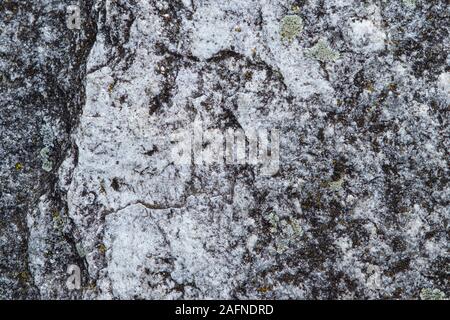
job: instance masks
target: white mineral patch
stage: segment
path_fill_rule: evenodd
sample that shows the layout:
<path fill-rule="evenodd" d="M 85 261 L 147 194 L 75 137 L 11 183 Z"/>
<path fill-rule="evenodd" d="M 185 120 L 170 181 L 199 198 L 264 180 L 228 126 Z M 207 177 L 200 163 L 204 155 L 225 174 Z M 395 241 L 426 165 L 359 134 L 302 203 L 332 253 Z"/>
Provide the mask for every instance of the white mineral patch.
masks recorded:
<path fill-rule="evenodd" d="M 355 51 L 365 53 L 371 53 L 379 51 L 385 49 L 386 34 L 381 28 L 376 26 L 371 20 L 365 20 L 361 21 L 355 21 L 350 24 L 350 40 L 352 44 Z"/>
<path fill-rule="evenodd" d="M 438 86 L 441 91 L 445 96 L 448 102 L 449 100 L 450 102 L 450 73 L 448 72 L 447 72 L 440 74 L 440 75 L 438 79 Z"/>

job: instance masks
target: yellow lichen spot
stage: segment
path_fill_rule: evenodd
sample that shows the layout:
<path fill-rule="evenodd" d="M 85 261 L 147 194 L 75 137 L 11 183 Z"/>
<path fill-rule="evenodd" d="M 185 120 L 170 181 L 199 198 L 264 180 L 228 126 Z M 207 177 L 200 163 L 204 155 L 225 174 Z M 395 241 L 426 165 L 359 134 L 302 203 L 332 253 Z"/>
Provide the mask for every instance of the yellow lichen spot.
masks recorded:
<path fill-rule="evenodd" d="M 396 91 L 397 89 L 397 84 L 393 83 L 390 83 L 388 87 L 390 91 Z"/>
<path fill-rule="evenodd" d="M 240 26 L 238 26 L 234 29 L 235 31 L 236 32 L 241 32 L 242 30 Z"/>
<path fill-rule="evenodd" d="M 102 245 L 101 243 L 98 247 L 98 249 L 101 254 L 105 254 L 107 250 L 106 246 L 102 243 Z"/>
<path fill-rule="evenodd" d="M 55 211 L 52 212 L 52 217 L 55 224 L 55 227 L 60 230 L 64 227 L 64 221 L 59 212 L 55 210 Z"/>
<path fill-rule="evenodd" d="M 17 278 L 23 283 L 29 282 L 30 278 L 30 276 L 28 272 L 26 271 L 22 271 L 17 274 Z"/>
<path fill-rule="evenodd" d="M 103 182 L 101 184 L 100 182 L 100 187 L 99 189 L 100 193 L 105 194 L 107 193 Z"/>
<path fill-rule="evenodd" d="M 368 112 L 369 114 L 374 112 L 377 108 L 377 105 L 373 104 L 375 105 L 372 105 L 372 106 L 368 108 Z"/>
<path fill-rule="evenodd" d="M 244 76 L 245 80 L 249 81 L 252 80 L 253 76 L 253 73 L 250 71 L 246 71 L 244 74 Z"/>
<path fill-rule="evenodd" d="M 108 87 L 108 92 L 111 93 L 112 92 L 114 88 L 114 84 L 110 84 Z"/>
<path fill-rule="evenodd" d="M 292 10 L 293 13 L 299 13 L 300 11 L 300 7 L 297 5 L 293 5 Z"/>
<path fill-rule="evenodd" d="M 262 288 L 258 288 L 257 291 L 260 293 L 264 294 L 269 292 L 270 290 L 271 292 L 271 288 L 269 287 L 260 287 Z"/>
<path fill-rule="evenodd" d="M 370 93 L 372 93 L 376 90 L 375 89 L 372 82 L 370 82 L 366 85 L 365 90 L 366 90 Z"/>
<path fill-rule="evenodd" d="M 97 289 L 96 283 L 92 282 L 89 283 L 85 286 L 83 288 L 84 290 L 88 290 L 93 291 Z"/>
<path fill-rule="evenodd" d="M 19 171 L 23 169 L 23 165 L 20 163 L 16 163 L 15 168 L 18 172 Z"/>

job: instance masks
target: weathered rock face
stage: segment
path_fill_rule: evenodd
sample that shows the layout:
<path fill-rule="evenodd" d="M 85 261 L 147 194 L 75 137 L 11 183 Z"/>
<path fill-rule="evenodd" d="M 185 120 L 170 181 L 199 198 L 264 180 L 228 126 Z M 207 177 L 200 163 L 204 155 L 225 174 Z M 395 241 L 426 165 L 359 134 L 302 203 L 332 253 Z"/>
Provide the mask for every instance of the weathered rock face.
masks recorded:
<path fill-rule="evenodd" d="M 11 298 L 61 298 L 78 293 L 69 294 L 65 289 L 66 265 L 80 260 L 73 250 L 73 238 L 68 229 L 64 233 L 59 225 L 59 219 L 64 216 L 65 197 L 54 188 L 58 168 L 66 156 L 66 151 L 70 146 L 70 133 L 78 120 L 84 101 L 84 64 L 95 36 L 93 20 L 86 19 L 83 30 L 75 33 L 66 27 L 66 4 L 62 1 L 7 1 L 0 1 L 0 160 L 0 297 L 4 299 Z M 86 17 L 90 16 L 92 1 L 85 1 L 81 9 Z M 43 211 L 39 201 L 40 196 L 53 200 L 51 205 Z M 65 228 L 71 228 L 69 222 Z"/>
<path fill-rule="evenodd" d="M 1 154 L 0 173 L 0 298 L 135 298 L 158 299 L 227 298 L 293 298 L 316 299 L 372 298 L 432 298 L 448 296 L 447 258 L 449 206 L 448 169 L 448 111 L 450 89 L 448 8 L 445 1 L 271 1 L 194 1 L 83 1 L 81 30 L 67 29 L 65 2 L 46 1 L 30 4 L 24 1 L 6 1 L 1 4 L 0 113 Z M 197 149 L 208 149 L 213 143 L 206 139 L 193 147 L 193 160 L 180 164 L 174 156 L 177 134 L 195 127 L 202 132 L 212 129 L 221 134 L 244 132 L 250 153 L 253 130 L 277 131 L 280 139 L 270 138 L 272 157 L 279 146 L 279 165 L 268 174 L 260 164 L 247 161 L 236 164 L 224 160 L 216 148 L 202 162 Z M 82 289 L 70 291 L 66 284 L 68 265 L 78 265 L 82 272 Z"/>

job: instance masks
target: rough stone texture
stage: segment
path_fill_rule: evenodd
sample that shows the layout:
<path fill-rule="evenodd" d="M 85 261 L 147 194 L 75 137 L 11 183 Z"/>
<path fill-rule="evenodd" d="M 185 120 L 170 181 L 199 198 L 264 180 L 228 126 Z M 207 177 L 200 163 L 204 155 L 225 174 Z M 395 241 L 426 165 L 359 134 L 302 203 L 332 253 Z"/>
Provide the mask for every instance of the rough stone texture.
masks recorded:
<path fill-rule="evenodd" d="M 449 140 L 450 67 L 449 10 L 447 1 L 259 0 L 114 0 L 80 2 L 83 20 L 79 31 L 66 29 L 66 1 L 5 1 L 0 2 L 0 183 L 0 298 L 166 299 L 229 298 L 314 299 L 416 299 L 448 296 Z M 280 170 L 267 177 L 255 165 L 205 164 L 177 165 L 171 158 L 173 133 L 190 127 L 200 119 L 204 129 L 278 129 L 280 133 Z M 301 33 L 290 39 L 281 36 L 283 18 L 297 14 L 302 20 Z M 82 268 L 82 289 L 70 292 L 65 284 L 70 263 Z"/>
<path fill-rule="evenodd" d="M 95 36 L 95 25 L 87 19 L 80 32 L 74 33 L 66 28 L 66 5 L 64 1 L 17 1 L 1 0 L 0 5 L 0 213 L 0 298 L 6 299 L 81 297 L 80 292 L 66 292 L 65 285 L 67 264 L 80 262 L 73 249 L 74 245 L 70 220 L 63 227 L 61 223 L 67 215 L 65 195 L 53 187 L 58 180 L 57 169 L 65 158 L 68 149 L 72 147 L 70 133 L 77 122 L 84 103 L 84 65 Z M 45 148 L 52 166 L 51 173 L 43 169 L 43 157 Z M 84 15 L 89 16 L 92 9 L 92 1 L 84 1 L 82 8 Z M 44 203 L 44 198 L 49 200 L 48 207 Z"/>

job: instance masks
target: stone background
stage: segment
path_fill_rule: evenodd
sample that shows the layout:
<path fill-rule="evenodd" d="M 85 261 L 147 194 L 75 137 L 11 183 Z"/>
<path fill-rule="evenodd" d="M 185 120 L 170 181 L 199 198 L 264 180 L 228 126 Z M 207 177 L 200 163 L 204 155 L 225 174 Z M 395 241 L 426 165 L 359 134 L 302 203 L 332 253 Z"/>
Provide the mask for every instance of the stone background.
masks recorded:
<path fill-rule="evenodd" d="M 0 11 L 0 299 L 188 299 L 209 298 L 232 299 L 436 299 L 448 297 L 449 139 L 450 67 L 449 36 L 449 7 L 446 0 L 355 1 L 351 0 L 91 0 L 80 1 L 81 30 L 71 30 L 66 27 L 67 6 L 75 1 L 41 0 L 33 1 L 1 0 Z M 280 169 L 275 175 L 263 176 L 257 166 L 224 164 L 179 166 L 171 160 L 171 133 L 188 128 L 199 118 L 205 129 L 229 130 L 276 129 L 280 132 Z M 74 264 L 82 269 L 82 289 L 71 291 L 66 287 L 67 266 Z"/>

